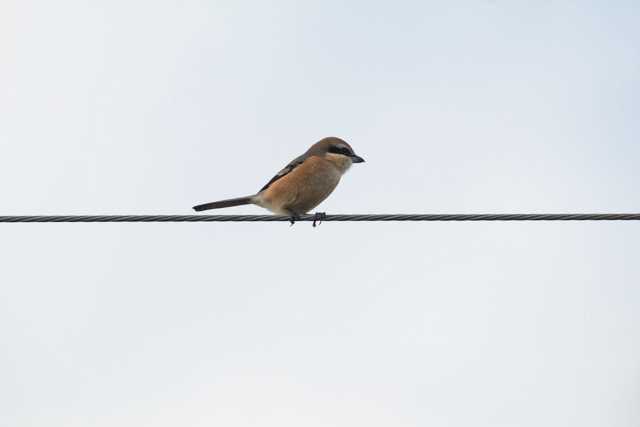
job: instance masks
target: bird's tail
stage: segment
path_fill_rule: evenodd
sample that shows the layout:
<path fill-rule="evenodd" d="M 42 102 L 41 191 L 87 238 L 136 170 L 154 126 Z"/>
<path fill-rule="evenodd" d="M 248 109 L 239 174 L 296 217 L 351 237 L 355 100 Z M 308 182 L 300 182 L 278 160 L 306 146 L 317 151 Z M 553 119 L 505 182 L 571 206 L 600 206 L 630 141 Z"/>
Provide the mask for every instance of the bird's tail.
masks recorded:
<path fill-rule="evenodd" d="M 202 211 L 212 209 L 224 208 L 229 207 L 236 206 L 245 205 L 253 203 L 254 195 L 248 196 L 235 198 L 212 202 L 207 203 L 195 206 L 192 208 L 196 211 Z"/>

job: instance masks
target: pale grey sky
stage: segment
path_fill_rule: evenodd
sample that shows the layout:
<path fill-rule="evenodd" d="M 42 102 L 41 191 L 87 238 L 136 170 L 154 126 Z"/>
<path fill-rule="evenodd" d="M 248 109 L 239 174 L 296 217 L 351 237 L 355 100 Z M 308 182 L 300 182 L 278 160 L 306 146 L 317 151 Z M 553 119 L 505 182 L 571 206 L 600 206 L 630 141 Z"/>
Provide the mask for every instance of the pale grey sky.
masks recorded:
<path fill-rule="evenodd" d="M 314 230 L 308 223 L 202 224 L 0 224 L 0 424 L 10 426 L 301 426 L 637 426 L 640 422 L 640 224 L 630 223 L 326 223 Z M 0 214 L 187 213 L 194 203 L 248 194 L 260 188 L 278 169 L 322 136 L 335 135 L 347 139 L 368 163 L 354 166 L 322 209 L 330 213 L 639 212 L 640 5 L 634 1 L 299 2 L 2 0 L 0 7 Z M 258 207 L 242 207 L 224 213 L 263 213 Z"/>

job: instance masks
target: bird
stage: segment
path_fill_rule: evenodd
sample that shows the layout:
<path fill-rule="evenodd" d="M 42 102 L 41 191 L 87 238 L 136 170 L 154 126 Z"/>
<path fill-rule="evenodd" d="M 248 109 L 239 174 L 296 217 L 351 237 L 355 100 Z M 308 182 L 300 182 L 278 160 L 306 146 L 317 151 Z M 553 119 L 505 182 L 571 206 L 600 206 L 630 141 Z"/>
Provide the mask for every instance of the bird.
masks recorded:
<path fill-rule="evenodd" d="M 354 152 L 353 148 L 345 141 L 337 137 L 326 137 L 313 144 L 306 152 L 292 160 L 274 176 L 256 194 L 211 202 L 197 205 L 192 208 L 198 212 L 207 210 L 252 204 L 266 209 L 275 214 L 289 216 L 292 225 L 304 214 L 315 208 L 331 194 L 338 184 L 343 174 L 355 163 L 362 163 L 366 161 Z M 314 224 L 325 216 L 325 213 L 316 213 Z"/>

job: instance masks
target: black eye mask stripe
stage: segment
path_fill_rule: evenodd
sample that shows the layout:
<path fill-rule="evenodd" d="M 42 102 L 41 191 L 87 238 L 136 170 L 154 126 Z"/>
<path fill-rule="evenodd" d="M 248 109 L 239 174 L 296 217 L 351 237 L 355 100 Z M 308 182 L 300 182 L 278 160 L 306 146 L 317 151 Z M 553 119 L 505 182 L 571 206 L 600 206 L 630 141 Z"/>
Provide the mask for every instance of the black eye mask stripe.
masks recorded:
<path fill-rule="evenodd" d="M 337 154 L 341 154 L 347 156 L 352 156 L 353 154 L 347 147 L 333 146 L 331 146 L 328 151 L 331 153 Z"/>

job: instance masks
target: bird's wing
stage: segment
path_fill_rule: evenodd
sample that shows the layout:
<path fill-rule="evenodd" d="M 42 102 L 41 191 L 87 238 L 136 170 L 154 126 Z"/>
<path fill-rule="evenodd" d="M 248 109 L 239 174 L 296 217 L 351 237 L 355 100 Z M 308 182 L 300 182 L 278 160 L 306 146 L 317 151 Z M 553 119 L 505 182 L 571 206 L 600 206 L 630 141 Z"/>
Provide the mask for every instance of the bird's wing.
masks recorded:
<path fill-rule="evenodd" d="M 288 164 L 282 169 L 266 184 L 261 188 L 259 192 L 266 190 L 272 184 L 279 179 L 283 177 L 292 171 L 297 167 L 303 163 L 309 156 L 306 153 L 300 156 L 299 156 L 292 161 Z"/>

